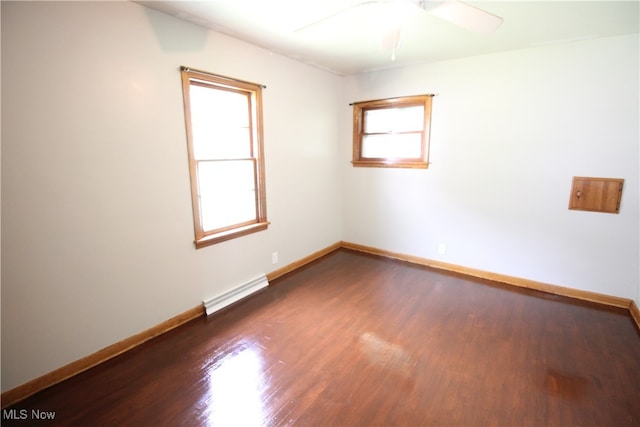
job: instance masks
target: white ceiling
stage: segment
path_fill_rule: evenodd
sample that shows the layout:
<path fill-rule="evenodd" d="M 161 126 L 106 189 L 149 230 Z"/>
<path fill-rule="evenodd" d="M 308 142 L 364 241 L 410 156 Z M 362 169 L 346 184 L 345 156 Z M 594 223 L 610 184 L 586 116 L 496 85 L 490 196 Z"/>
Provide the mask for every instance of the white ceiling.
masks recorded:
<path fill-rule="evenodd" d="M 503 18 L 504 22 L 495 33 L 482 34 L 469 31 L 434 16 L 419 7 L 412 0 L 378 1 L 353 0 L 215 0 L 211 1 L 136 1 L 144 6 L 161 11 L 303 62 L 313 65 L 340 75 L 347 75 L 373 70 L 552 44 L 565 43 L 600 37 L 635 33 L 639 31 L 639 1 L 469 1 L 468 3 Z M 400 33 L 392 31 L 395 13 L 401 13 Z"/>

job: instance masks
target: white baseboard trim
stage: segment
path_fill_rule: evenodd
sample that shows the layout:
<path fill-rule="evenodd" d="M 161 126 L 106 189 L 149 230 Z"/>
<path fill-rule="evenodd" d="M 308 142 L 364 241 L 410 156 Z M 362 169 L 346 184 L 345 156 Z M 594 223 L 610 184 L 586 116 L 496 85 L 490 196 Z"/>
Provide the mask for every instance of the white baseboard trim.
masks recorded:
<path fill-rule="evenodd" d="M 244 298 L 268 286 L 268 281 L 266 275 L 262 273 L 262 275 L 251 280 L 235 288 L 220 295 L 203 301 L 206 313 L 207 316 Z"/>

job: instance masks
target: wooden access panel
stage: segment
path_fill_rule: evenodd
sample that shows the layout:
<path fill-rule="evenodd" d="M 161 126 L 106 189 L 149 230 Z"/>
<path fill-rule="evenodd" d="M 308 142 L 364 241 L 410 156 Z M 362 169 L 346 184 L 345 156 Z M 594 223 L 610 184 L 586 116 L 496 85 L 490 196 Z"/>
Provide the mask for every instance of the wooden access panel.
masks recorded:
<path fill-rule="evenodd" d="M 569 209 L 613 213 L 618 213 L 619 211 L 624 179 L 609 178 L 575 177 L 573 178 Z"/>

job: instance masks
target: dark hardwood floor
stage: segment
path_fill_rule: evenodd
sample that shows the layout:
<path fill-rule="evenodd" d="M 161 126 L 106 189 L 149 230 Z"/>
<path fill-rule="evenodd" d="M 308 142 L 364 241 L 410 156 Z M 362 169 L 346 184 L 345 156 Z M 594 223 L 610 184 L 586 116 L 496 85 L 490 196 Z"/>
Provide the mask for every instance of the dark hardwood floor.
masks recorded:
<path fill-rule="evenodd" d="M 273 282 L 270 288 L 209 318 L 197 319 L 108 362 L 27 399 L 3 412 L 3 425 L 154 426 L 376 426 L 640 426 L 640 335 L 627 311 L 511 287 L 354 252 L 341 250 Z M 55 413 L 54 421 L 37 420 L 34 416 Z M 8 420 L 25 414 L 26 420 Z"/>

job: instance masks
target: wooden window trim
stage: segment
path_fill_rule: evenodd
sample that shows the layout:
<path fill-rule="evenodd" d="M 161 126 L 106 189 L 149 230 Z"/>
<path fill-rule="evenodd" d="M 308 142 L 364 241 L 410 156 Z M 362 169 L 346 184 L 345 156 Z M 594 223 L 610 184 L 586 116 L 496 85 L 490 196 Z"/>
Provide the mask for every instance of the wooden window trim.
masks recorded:
<path fill-rule="evenodd" d="M 354 167 L 375 167 L 398 168 L 419 168 L 424 169 L 428 168 L 431 116 L 432 94 L 426 95 L 420 95 L 365 101 L 353 103 L 353 156 L 352 163 Z M 364 130 L 364 116 L 366 111 L 376 109 L 382 109 L 402 107 L 419 106 L 424 106 L 424 125 L 421 134 L 421 156 L 417 158 L 366 158 L 362 157 L 362 142 L 365 135 Z"/>
<path fill-rule="evenodd" d="M 262 99 L 262 85 L 243 81 L 182 67 L 181 74 L 189 164 L 192 204 L 194 223 L 195 245 L 197 249 L 267 229 L 270 223 L 267 219 L 265 174 L 263 136 Z M 193 134 L 191 124 L 190 88 L 192 84 L 200 86 L 229 91 L 242 94 L 246 94 L 249 99 L 249 116 L 251 132 L 250 159 L 254 161 L 255 177 L 256 216 L 254 220 L 207 231 L 203 229 L 200 211 L 197 171 L 197 165 L 200 161 L 195 159 L 194 152 Z M 249 160 L 247 159 L 233 159 L 237 160 Z"/>
<path fill-rule="evenodd" d="M 204 237 L 195 241 L 196 250 L 202 248 L 218 243 L 230 240 L 267 229 L 270 223 L 271 222 L 262 222 L 254 223 L 230 230 L 219 232 Z"/>

